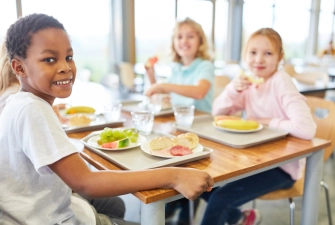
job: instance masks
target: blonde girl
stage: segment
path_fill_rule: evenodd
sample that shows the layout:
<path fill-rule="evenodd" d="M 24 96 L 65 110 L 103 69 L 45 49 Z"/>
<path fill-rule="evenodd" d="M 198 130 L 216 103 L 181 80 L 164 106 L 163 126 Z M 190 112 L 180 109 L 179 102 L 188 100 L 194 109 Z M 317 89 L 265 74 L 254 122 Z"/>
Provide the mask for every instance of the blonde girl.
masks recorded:
<path fill-rule="evenodd" d="M 19 81 L 13 71 L 7 57 L 7 53 L 4 42 L 1 46 L 0 59 L 0 114 L 5 106 L 7 97 L 10 95 L 15 93 L 19 91 L 20 87 L 20 85 Z"/>
<path fill-rule="evenodd" d="M 248 68 L 252 75 L 248 76 L 241 74 L 234 79 L 218 97 L 214 100 L 212 114 L 215 115 L 229 115 L 241 110 L 245 110 L 247 119 L 253 119 L 266 126 L 287 131 L 290 135 L 307 140 L 311 139 L 315 136 L 316 127 L 304 97 L 297 90 L 288 74 L 283 71 L 278 71 L 278 65 L 284 54 L 281 37 L 276 31 L 270 28 L 262 28 L 252 34 L 246 44 L 243 54 L 243 58 Z M 214 225 L 219 224 L 258 224 L 260 220 L 260 213 L 257 209 L 246 210 L 242 212 L 238 207 L 247 202 L 272 191 L 291 187 L 297 179 L 301 177 L 304 166 L 304 162 L 299 160 L 250 177 L 235 181 L 219 188 L 209 195 L 205 194 L 201 196 L 209 202 L 201 225 L 210 224 Z M 263 83 L 252 83 L 259 79 L 263 80 Z"/>
<path fill-rule="evenodd" d="M 194 105 L 196 109 L 201 111 L 210 112 L 211 110 L 213 94 L 214 68 L 209 55 L 207 41 L 203 30 L 200 24 L 187 17 L 184 21 L 177 22 L 173 32 L 171 44 L 173 66 L 172 64 L 172 73 L 166 83 L 156 83 L 154 68 L 152 67 L 146 69 L 151 85 L 146 92 L 146 96 L 151 96 L 156 93 L 169 93 L 171 96 L 171 103 L 174 105 L 178 104 L 189 105 Z"/>

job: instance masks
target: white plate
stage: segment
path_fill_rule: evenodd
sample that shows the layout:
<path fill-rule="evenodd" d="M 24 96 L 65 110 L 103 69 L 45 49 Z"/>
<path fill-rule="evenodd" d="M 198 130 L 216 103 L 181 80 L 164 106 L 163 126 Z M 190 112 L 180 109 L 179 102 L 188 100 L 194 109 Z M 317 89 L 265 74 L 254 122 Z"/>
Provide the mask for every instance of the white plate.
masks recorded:
<path fill-rule="evenodd" d="M 149 141 L 142 143 L 141 147 L 142 151 L 150 155 L 165 158 L 169 158 L 182 157 L 180 156 L 174 156 L 170 154 L 168 155 L 166 151 L 167 150 L 162 150 L 165 154 L 163 155 L 159 154 L 159 150 L 157 150 L 154 152 L 152 152 L 149 143 Z M 202 152 L 204 148 L 201 144 L 198 144 L 197 147 L 196 147 L 192 150 L 194 154 L 195 153 Z M 189 155 L 191 155 L 190 153 Z"/>
<path fill-rule="evenodd" d="M 137 142 L 135 143 L 130 142 L 128 146 L 123 148 L 104 148 L 96 142 L 100 139 L 100 135 L 98 134 L 91 137 L 87 140 L 87 144 L 92 147 L 103 150 L 107 150 L 116 151 L 125 150 L 136 147 L 140 146 L 142 142 L 146 141 L 146 138 L 142 135 L 139 134 L 139 137 Z"/>
<path fill-rule="evenodd" d="M 218 129 L 220 130 L 229 131 L 227 132 L 243 133 L 248 133 L 255 132 L 259 131 L 263 129 L 263 125 L 261 124 L 259 124 L 258 128 L 251 130 L 242 130 L 230 129 L 218 126 L 215 122 L 213 122 L 213 126 Z"/>

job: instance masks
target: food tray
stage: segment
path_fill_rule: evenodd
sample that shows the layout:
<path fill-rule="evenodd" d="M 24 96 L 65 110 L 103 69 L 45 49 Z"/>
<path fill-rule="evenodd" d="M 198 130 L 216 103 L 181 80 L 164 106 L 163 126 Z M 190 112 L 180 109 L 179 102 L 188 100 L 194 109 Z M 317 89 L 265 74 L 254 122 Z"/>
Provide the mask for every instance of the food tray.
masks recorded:
<path fill-rule="evenodd" d="M 205 146 L 202 152 L 171 158 L 164 158 L 153 156 L 143 152 L 140 147 L 141 146 L 130 149 L 117 151 L 106 151 L 91 147 L 87 145 L 87 140 L 92 136 L 102 131 L 95 131 L 85 137 L 81 140 L 85 146 L 87 148 L 110 161 L 125 169 L 132 170 L 138 170 L 155 168 L 167 166 L 174 166 L 197 160 L 208 157 L 213 150 L 206 147 Z M 153 131 L 151 135 L 147 135 L 146 137 L 147 141 L 160 136 L 175 137 L 169 134 L 166 134 L 155 131 Z"/>
<path fill-rule="evenodd" d="M 176 125 L 175 126 L 177 129 L 185 132 L 192 132 L 203 138 L 216 142 L 229 146 L 236 148 L 244 148 L 270 141 L 285 137 L 289 133 L 285 131 L 269 128 L 265 126 L 262 130 L 250 133 L 236 133 L 217 129 L 213 125 L 214 118 L 210 115 L 204 115 L 195 117 L 192 126 L 188 128 Z"/>
<path fill-rule="evenodd" d="M 138 108 L 138 104 L 142 101 L 122 101 L 122 110 L 125 111 L 129 112 L 141 110 L 139 106 Z M 155 112 L 155 116 L 159 116 L 170 115 L 174 113 L 172 108 L 167 108 L 169 109 L 162 109 L 160 112 L 156 113 Z"/>
<path fill-rule="evenodd" d="M 63 125 L 63 127 L 64 131 L 68 134 L 77 132 L 81 132 L 93 130 L 100 130 L 106 127 L 118 127 L 123 126 L 123 123 L 127 120 L 124 118 L 120 118 L 119 120 L 115 121 L 107 122 L 105 119 L 103 114 L 100 114 L 96 116 L 96 117 L 89 125 L 81 126 L 71 126 Z"/>

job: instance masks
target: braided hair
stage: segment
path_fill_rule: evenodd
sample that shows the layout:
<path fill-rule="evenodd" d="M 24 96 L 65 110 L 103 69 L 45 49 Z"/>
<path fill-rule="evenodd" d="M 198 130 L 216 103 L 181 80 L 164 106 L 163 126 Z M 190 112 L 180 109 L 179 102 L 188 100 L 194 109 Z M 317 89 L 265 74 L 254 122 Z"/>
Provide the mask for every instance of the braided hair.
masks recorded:
<path fill-rule="evenodd" d="M 9 28 L 6 35 L 5 42 L 7 50 L 8 57 L 10 61 L 16 56 L 20 57 L 24 59 L 26 58 L 26 53 L 31 44 L 32 35 L 42 30 L 49 28 L 56 28 L 61 29 L 65 31 L 64 26 L 56 19 L 54 17 L 43 14 L 38 14 L 34 13 L 36 14 L 31 14 L 24 17 L 20 18 L 13 24 Z"/>

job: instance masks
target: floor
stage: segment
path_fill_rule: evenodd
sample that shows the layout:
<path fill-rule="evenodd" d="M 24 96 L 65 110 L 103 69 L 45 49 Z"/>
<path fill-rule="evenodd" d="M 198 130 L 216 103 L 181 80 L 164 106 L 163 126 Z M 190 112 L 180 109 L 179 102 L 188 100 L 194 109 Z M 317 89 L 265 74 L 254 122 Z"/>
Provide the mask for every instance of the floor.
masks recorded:
<path fill-rule="evenodd" d="M 270 201 L 256 200 L 256 208 L 260 210 L 262 214 L 262 225 L 289 225 L 289 206 L 287 198 L 282 200 Z M 333 222 L 335 223 L 335 157 L 331 157 L 324 165 L 323 170 L 323 181 L 327 183 L 329 188 Z M 133 195 L 129 195 L 122 196 L 126 204 L 127 210 L 125 218 L 126 219 L 131 221 L 140 222 L 140 202 Z M 325 197 L 323 187 L 320 192 L 319 214 L 318 219 L 318 225 L 329 225 L 328 221 Z M 206 203 L 202 201 L 196 213 L 195 220 L 193 225 L 199 225 L 205 208 L 206 207 Z M 295 198 L 294 200 L 296 205 L 295 216 L 295 224 L 300 224 L 300 216 L 302 200 L 301 198 Z M 242 208 L 251 208 L 253 203 L 248 203 L 244 205 L 243 204 Z M 177 215 L 169 225 L 177 225 L 174 221 L 176 221 Z"/>

